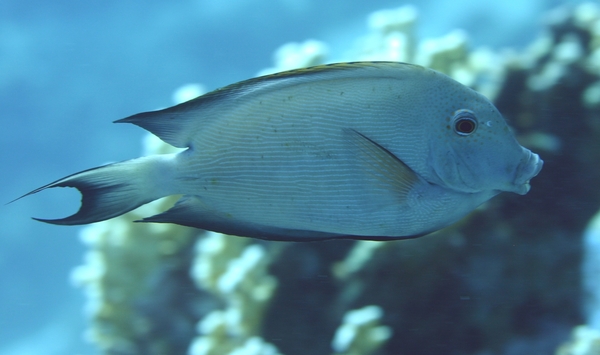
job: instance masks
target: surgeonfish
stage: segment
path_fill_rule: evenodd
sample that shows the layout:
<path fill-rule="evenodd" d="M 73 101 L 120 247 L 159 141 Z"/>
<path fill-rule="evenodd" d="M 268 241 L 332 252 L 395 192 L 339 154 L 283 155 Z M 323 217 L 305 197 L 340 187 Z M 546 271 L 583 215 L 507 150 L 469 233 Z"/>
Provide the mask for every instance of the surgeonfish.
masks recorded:
<path fill-rule="evenodd" d="M 172 223 L 235 235 L 265 239 L 302 241 L 338 238 L 389 240 L 421 236 L 452 224 L 492 197 L 503 191 L 525 194 L 530 190 L 530 180 L 540 172 L 543 162 L 538 155 L 520 145 L 502 116 L 490 101 L 480 94 L 443 74 L 417 65 L 394 62 L 350 62 L 324 65 L 272 74 L 236 83 L 175 106 L 156 111 L 139 113 L 115 122 L 135 124 L 151 132 L 170 145 L 186 149 L 178 153 L 144 157 L 93 168 L 63 178 L 34 190 L 22 197 L 55 187 L 74 187 L 82 193 L 81 207 L 74 215 L 60 219 L 35 219 L 57 225 L 81 225 L 110 219 L 164 196 L 183 195 L 173 207 L 162 213 L 144 218 L 140 222 Z"/>

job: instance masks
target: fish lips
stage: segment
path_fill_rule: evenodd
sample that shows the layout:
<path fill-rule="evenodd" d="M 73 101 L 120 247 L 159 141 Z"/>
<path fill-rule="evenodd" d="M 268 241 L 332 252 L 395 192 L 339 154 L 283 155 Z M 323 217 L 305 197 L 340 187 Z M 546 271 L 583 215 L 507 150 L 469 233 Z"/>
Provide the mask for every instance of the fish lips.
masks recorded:
<path fill-rule="evenodd" d="M 516 169 L 515 178 L 511 187 L 507 190 L 522 195 L 526 194 L 531 188 L 530 184 L 530 180 L 534 177 L 538 175 L 541 170 L 543 166 L 543 160 L 541 160 L 537 154 L 533 153 L 524 147 L 523 149 L 525 156 L 517 167 Z"/>

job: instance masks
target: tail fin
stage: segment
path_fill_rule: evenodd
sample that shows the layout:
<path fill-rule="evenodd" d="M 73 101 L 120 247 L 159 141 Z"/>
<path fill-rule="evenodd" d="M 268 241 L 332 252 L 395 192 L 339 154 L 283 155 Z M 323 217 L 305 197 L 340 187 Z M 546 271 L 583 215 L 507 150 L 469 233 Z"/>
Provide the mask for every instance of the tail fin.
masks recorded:
<path fill-rule="evenodd" d="M 102 221 L 121 215 L 149 202 L 168 195 L 157 183 L 157 177 L 161 172 L 159 168 L 165 155 L 146 157 L 102 166 L 82 171 L 63 178 L 34 190 L 20 197 L 15 200 L 34 194 L 49 188 L 60 187 L 73 187 L 79 190 L 82 196 L 80 209 L 74 214 L 68 217 L 60 219 L 47 219 L 33 218 L 38 221 L 60 225 L 78 225 Z"/>

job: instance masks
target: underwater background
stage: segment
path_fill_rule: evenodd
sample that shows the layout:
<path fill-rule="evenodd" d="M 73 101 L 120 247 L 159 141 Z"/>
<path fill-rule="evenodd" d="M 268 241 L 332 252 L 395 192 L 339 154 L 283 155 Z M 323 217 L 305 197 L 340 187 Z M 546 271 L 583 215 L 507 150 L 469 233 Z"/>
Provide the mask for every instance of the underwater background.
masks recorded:
<path fill-rule="evenodd" d="M 272 243 L 209 233 L 177 226 L 133 224 L 129 222 L 173 203 L 167 199 L 115 219 L 86 227 L 58 227 L 32 221 L 29 217 L 56 218 L 71 214 L 79 204 L 78 192 L 68 189 L 51 190 L 2 207 L 0 241 L 0 355 L 43 354 L 412 354 L 514 355 L 519 354 L 600 354 L 600 221 L 589 223 L 600 207 L 600 8 L 598 2 L 532 1 L 420 1 L 413 6 L 403 1 L 240 1 L 53 2 L 4 0 L 0 4 L 0 79 L 2 198 L 6 202 L 72 171 L 171 149 L 136 127 L 110 123 L 133 113 L 165 107 L 207 91 L 263 73 L 330 62 L 356 60 L 392 60 L 414 62 L 439 70 L 487 95 L 504 114 L 522 144 L 540 154 L 546 164 L 527 195 L 501 194 L 456 225 L 420 239 L 382 243 L 345 241 L 314 243 Z"/>

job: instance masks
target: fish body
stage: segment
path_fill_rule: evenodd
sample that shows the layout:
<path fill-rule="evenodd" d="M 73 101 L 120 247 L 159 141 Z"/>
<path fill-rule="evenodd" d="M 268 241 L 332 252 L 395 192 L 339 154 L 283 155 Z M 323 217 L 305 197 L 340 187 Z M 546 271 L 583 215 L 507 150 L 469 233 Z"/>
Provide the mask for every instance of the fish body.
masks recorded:
<path fill-rule="evenodd" d="M 310 240 L 344 238 L 387 240 L 420 236 L 451 224 L 503 190 L 525 195 L 529 189 L 529 180 L 538 174 L 543 163 L 536 154 L 519 145 L 500 113 L 485 97 L 438 72 L 415 65 L 392 62 L 355 62 L 333 64 L 275 74 L 240 82 L 166 109 L 134 115 L 116 122 L 133 123 L 150 131 L 171 145 L 188 149 L 176 154 L 145 157 L 83 171 L 34 190 L 30 194 L 52 187 L 75 187 L 82 192 L 82 206 L 76 214 L 67 218 L 41 221 L 57 224 L 84 224 L 112 218 L 160 197 L 178 194 L 184 195 L 171 210 L 141 220 L 147 222 L 175 223 L 229 234 L 275 240 Z"/>

